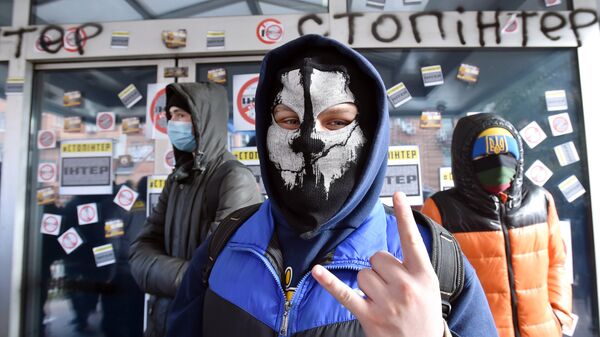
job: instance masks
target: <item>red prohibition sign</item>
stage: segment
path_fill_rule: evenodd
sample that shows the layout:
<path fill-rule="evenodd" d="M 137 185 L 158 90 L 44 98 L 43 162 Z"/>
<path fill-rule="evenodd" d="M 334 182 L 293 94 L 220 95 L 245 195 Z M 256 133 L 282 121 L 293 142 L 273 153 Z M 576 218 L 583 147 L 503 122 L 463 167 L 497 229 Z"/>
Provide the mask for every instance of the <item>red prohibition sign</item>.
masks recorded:
<path fill-rule="evenodd" d="M 54 141 L 54 136 L 52 132 L 50 131 L 42 131 L 40 134 L 39 138 L 39 142 L 41 146 L 47 147 L 51 145 Z"/>
<path fill-rule="evenodd" d="M 166 153 L 164 158 L 165 162 L 165 164 L 169 167 L 174 167 L 175 165 L 175 161 L 174 152 L 171 150 Z"/>
<path fill-rule="evenodd" d="M 62 238 L 62 245 L 68 249 L 73 249 L 77 245 L 79 240 L 78 239 L 76 235 L 72 233 L 66 233 Z"/>
<path fill-rule="evenodd" d="M 155 114 L 156 106 L 160 98 L 166 94 L 166 88 L 163 88 L 155 94 L 150 107 L 150 117 L 154 125 L 155 129 L 164 134 L 167 134 L 166 123 L 161 123 L 161 119 L 166 117 L 164 113 Z"/>
<path fill-rule="evenodd" d="M 42 164 L 39 168 L 39 176 L 43 179 L 41 180 L 47 181 L 52 179 L 55 173 L 54 168 L 51 164 Z"/>
<path fill-rule="evenodd" d="M 48 216 L 44 221 L 43 225 L 45 230 L 48 232 L 53 232 L 57 229 L 58 225 L 58 220 L 56 217 L 52 216 Z"/>
<path fill-rule="evenodd" d="M 554 129 L 558 131 L 559 132 L 565 132 L 568 128 L 568 124 L 567 120 L 563 117 L 556 117 L 558 118 L 554 119 L 553 124 Z"/>
<path fill-rule="evenodd" d="M 99 115 L 98 120 L 98 127 L 103 130 L 107 130 L 112 128 L 114 123 L 114 120 L 112 115 L 104 113 L 106 114 L 103 114 Z"/>
<path fill-rule="evenodd" d="M 525 135 L 525 137 L 528 141 L 530 143 L 536 143 L 541 139 L 542 135 L 540 131 L 534 127 L 531 127 L 524 131 Z"/>
<path fill-rule="evenodd" d="M 259 23 L 256 29 L 256 35 L 258 39 L 262 42 L 266 44 L 273 44 L 277 42 L 282 38 L 283 34 L 283 27 L 280 21 L 272 18 L 269 18 L 264 20 Z"/>
<path fill-rule="evenodd" d="M 70 52 L 75 52 L 78 50 L 77 47 L 74 34 L 77 29 L 76 27 L 72 27 L 68 29 L 67 29 L 66 33 L 64 37 L 63 44 L 64 49 Z M 87 40 L 87 34 L 84 29 L 80 29 L 79 33 L 81 40 L 81 48 L 85 47 Z"/>
<path fill-rule="evenodd" d="M 532 168 L 532 172 L 531 175 L 533 179 L 534 180 L 539 183 L 543 182 L 546 177 L 546 173 L 543 168 L 539 166 L 536 166 Z"/>
<path fill-rule="evenodd" d="M 119 193 L 118 198 L 119 203 L 124 206 L 128 206 L 132 204 L 134 200 L 134 194 L 130 191 L 128 190 L 124 190 Z"/>
<path fill-rule="evenodd" d="M 512 23 L 505 28 L 505 32 L 510 33 L 515 32 L 517 30 L 518 26 L 518 22 L 516 19 L 512 21 Z"/>
<path fill-rule="evenodd" d="M 87 223 L 93 220 L 96 214 L 94 208 L 90 206 L 85 206 L 81 208 L 79 214 L 80 219 Z"/>
<path fill-rule="evenodd" d="M 237 107 L 240 114 L 242 118 L 250 124 L 255 125 L 255 119 L 248 114 L 254 109 L 254 104 L 253 102 L 249 104 L 244 105 L 242 102 L 244 92 L 251 86 L 258 82 L 259 78 L 260 77 L 256 76 L 245 83 L 240 89 L 237 95 L 236 100 Z"/>

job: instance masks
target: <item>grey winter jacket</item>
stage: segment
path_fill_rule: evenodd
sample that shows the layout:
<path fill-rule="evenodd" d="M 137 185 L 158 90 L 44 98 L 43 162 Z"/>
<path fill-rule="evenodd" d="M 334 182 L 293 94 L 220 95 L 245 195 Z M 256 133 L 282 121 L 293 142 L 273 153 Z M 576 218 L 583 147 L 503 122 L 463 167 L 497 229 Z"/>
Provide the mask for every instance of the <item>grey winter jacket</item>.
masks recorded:
<path fill-rule="evenodd" d="M 178 150 L 174 148 L 176 163 L 175 171 L 170 174 L 157 204 L 148 218 L 140 234 L 130 247 L 130 263 L 133 276 L 142 290 L 151 295 L 148 305 L 148 323 L 145 335 L 163 337 L 166 331 L 166 320 L 171 300 L 174 297 L 194 251 L 207 237 L 223 218 L 236 209 L 262 201 L 255 178 L 250 170 L 240 165 L 227 165 L 229 171 L 223 176 L 216 174 L 226 161 L 236 160 L 234 156 L 226 150 L 227 138 L 227 130 L 226 126 L 228 114 L 226 91 L 222 86 L 211 83 L 177 83 L 167 86 L 167 96 L 177 94 L 186 99 L 190 108 L 197 142 L 195 156 Z M 208 195 L 218 195 L 218 200 L 207 202 Z M 219 185 L 210 179 L 221 176 Z M 207 204 L 216 205 L 216 209 L 211 210 L 207 209 Z M 207 192 L 209 186 L 217 190 Z"/>

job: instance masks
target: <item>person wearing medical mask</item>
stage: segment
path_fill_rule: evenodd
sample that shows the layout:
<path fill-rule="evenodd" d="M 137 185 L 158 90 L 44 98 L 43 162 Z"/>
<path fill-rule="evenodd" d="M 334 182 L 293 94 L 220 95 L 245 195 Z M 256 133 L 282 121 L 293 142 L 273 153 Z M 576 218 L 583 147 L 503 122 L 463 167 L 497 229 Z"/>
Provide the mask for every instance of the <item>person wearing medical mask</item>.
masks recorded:
<path fill-rule="evenodd" d="M 226 215 L 238 209 L 262 201 L 254 175 L 227 150 L 227 127 L 228 111 L 226 89 L 213 83 L 177 83 L 166 86 L 166 97 L 167 133 L 172 144 L 176 163 L 174 170 L 169 176 L 158 201 L 137 239 L 131 244 L 130 261 L 133 275 L 142 290 L 152 295 L 148 305 L 148 323 L 145 336 L 163 337 L 166 332 L 167 311 L 191 259 L 194 251 L 210 234 Z"/>
<path fill-rule="evenodd" d="M 425 201 L 422 211 L 454 234 L 466 256 L 476 270 L 489 302 L 500 337 L 539 336 L 562 337 L 562 329 L 571 326 L 571 288 L 565 272 L 565 251 L 560 231 L 559 220 L 553 198 L 548 191 L 523 179 L 524 153 L 520 135 L 511 123 L 496 114 L 484 113 L 461 118 L 455 126 L 452 142 L 452 170 L 455 187 L 435 194 Z"/>

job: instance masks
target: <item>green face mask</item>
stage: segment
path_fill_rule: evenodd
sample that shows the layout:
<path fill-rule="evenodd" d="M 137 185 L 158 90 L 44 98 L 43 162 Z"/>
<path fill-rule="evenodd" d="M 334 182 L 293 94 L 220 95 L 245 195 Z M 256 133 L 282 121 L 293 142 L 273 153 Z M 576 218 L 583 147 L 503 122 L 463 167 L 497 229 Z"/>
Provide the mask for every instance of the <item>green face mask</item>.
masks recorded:
<path fill-rule="evenodd" d="M 482 187 L 490 193 L 496 194 L 507 190 L 510 186 L 516 174 L 517 162 L 515 158 L 511 155 L 501 154 L 503 155 L 497 155 L 487 156 L 474 161 L 474 166 L 476 175 Z"/>

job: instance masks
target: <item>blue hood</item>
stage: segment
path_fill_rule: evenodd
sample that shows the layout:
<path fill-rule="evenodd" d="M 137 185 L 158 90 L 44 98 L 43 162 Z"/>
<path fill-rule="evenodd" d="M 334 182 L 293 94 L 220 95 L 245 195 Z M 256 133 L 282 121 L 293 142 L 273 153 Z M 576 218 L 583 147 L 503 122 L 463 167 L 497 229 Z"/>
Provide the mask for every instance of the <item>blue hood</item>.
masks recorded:
<path fill-rule="evenodd" d="M 258 152 L 261 164 L 261 172 L 266 191 L 271 201 L 276 222 L 285 224 L 285 220 L 282 215 L 281 206 L 286 200 L 278 200 L 273 192 L 268 171 L 265 163 L 269 160 L 266 143 L 267 131 L 272 122 L 271 113 L 272 105 L 271 94 L 279 82 L 279 72 L 290 68 L 290 60 L 302 55 L 310 55 L 311 51 L 318 53 L 324 51 L 334 54 L 339 60 L 353 65 L 362 76 L 363 80 L 370 83 L 364 83 L 364 87 L 373 92 L 369 96 L 369 107 L 359 107 L 359 114 L 369 114 L 369 118 L 375 121 L 372 132 L 367 134 L 369 147 L 360 177 L 349 197 L 338 212 L 313 232 L 307 233 L 306 238 L 313 238 L 325 231 L 340 227 L 346 228 L 350 227 L 357 228 L 368 215 L 373 207 L 378 201 L 380 191 L 382 187 L 387 165 L 387 152 L 389 141 L 389 126 L 386 91 L 383 83 L 376 69 L 363 56 L 346 46 L 334 40 L 317 35 L 305 35 L 267 53 L 262 62 L 255 101 L 256 123 L 256 139 Z"/>

